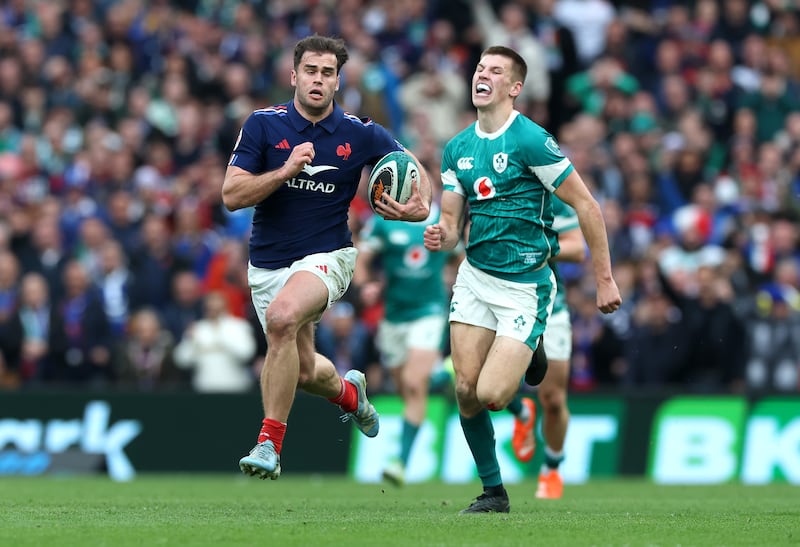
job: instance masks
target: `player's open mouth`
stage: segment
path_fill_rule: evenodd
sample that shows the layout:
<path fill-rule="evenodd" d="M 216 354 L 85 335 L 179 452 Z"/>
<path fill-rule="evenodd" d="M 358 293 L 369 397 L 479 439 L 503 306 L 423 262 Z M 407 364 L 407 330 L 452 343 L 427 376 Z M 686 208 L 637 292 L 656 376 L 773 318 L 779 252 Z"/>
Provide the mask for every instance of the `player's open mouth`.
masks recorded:
<path fill-rule="evenodd" d="M 489 95 L 491 92 L 491 88 L 488 84 L 484 83 L 481 82 L 476 85 L 475 90 L 476 95 Z"/>
<path fill-rule="evenodd" d="M 309 91 L 309 95 L 312 97 L 317 98 L 322 98 L 323 96 L 323 94 L 321 90 L 314 89 L 314 90 Z"/>

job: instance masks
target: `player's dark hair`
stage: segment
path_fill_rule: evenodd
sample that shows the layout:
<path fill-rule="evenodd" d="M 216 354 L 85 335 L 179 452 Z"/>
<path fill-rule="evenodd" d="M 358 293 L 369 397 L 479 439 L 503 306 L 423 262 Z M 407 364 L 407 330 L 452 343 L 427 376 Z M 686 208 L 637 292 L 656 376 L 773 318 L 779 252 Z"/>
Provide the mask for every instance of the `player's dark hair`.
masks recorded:
<path fill-rule="evenodd" d="M 516 74 L 521 82 L 524 84 L 527 74 L 527 64 L 520 54 L 508 47 L 496 45 L 495 46 L 491 46 L 484 50 L 480 57 L 487 55 L 498 55 L 506 57 L 512 60 L 512 69 Z"/>
<path fill-rule="evenodd" d="M 344 41 L 339 38 L 328 37 L 315 34 L 302 39 L 296 44 L 294 51 L 294 69 L 298 69 L 302 58 L 305 53 L 310 51 L 316 53 L 331 53 L 335 55 L 337 59 L 337 74 L 349 58 L 349 56 Z"/>

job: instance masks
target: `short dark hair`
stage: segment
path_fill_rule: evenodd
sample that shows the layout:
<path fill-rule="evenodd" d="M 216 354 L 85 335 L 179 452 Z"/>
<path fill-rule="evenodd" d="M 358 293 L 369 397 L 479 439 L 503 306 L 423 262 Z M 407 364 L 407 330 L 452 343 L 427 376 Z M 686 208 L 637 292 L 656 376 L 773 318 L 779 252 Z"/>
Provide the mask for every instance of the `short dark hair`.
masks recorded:
<path fill-rule="evenodd" d="M 294 66 L 295 70 L 299 68 L 301 60 L 304 54 L 309 51 L 317 53 L 331 53 L 335 55 L 337 60 L 337 74 L 349 58 L 349 56 L 343 39 L 323 36 L 316 34 L 302 39 L 296 45 L 294 51 Z"/>
<path fill-rule="evenodd" d="M 512 69 L 519 78 L 522 83 L 524 84 L 527 74 L 527 64 L 520 54 L 510 48 L 505 46 L 495 45 L 487 48 L 482 52 L 481 57 L 488 55 L 498 55 L 506 57 L 512 60 Z"/>

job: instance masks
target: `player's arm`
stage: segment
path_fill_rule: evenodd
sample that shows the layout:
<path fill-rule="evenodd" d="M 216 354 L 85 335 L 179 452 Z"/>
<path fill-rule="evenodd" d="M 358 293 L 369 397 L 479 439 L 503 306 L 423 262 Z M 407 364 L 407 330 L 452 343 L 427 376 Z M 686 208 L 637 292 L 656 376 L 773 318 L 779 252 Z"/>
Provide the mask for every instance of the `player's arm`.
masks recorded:
<path fill-rule="evenodd" d="M 573 170 L 555 190 L 555 195 L 571 206 L 576 211 L 581 229 L 588 244 L 597 287 L 597 307 L 604 313 L 610 313 L 616 310 L 621 305 L 621 298 L 619 290 L 612 276 L 611 263 L 606 229 L 600 206 L 591 194 L 577 171 Z"/>
<path fill-rule="evenodd" d="M 258 174 L 254 174 L 235 165 L 228 165 L 222 188 L 222 196 L 223 202 L 227 209 L 231 211 L 256 205 L 273 193 L 285 182 L 298 174 L 306 164 L 310 164 L 314 157 L 314 148 L 312 142 L 305 142 L 294 147 L 287 161 L 277 169 Z"/>
<path fill-rule="evenodd" d="M 438 223 L 427 226 L 424 235 L 424 247 L 431 251 L 446 251 L 454 249 L 460 240 L 464 223 L 466 197 L 456 192 L 445 190 L 442 194 L 440 219 Z"/>
<path fill-rule="evenodd" d="M 369 247 L 362 245 L 358 245 L 358 253 L 351 283 L 356 289 L 364 285 L 371 280 L 371 270 L 373 261 L 376 255 Z"/>
<path fill-rule="evenodd" d="M 420 179 L 417 185 L 412 185 L 411 192 L 408 200 L 405 204 L 401 204 L 385 193 L 381 202 L 376 203 L 375 212 L 387 220 L 402 220 L 416 222 L 426 220 L 430 213 L 430 207 L 432 200 L 432 190 L 429 176 L 424 166 L 413 153 L 406 149 L 405 152 L 411 156 L 419 167 Z"/>
<path fill-rule="evenodd" d="M 374 250 L 366 245 L 359 244 L 358 249 L 358 253 L 353 277 L 350 285 L 362 305 L 367 308 L 372 306 L 380 300 L 383 290 L 383 283 L 381 279 L 375 278 L 372 269 L 372 265 L 379 252 Z"/>
<path fill-rule="evenodd" d="M 558 238 L 560 250 L 559 254 L 552 259 L 559 262 L 583 262 L 586 257 L 586 243 L 583 234 L 579 228 L 574 228 L 558 234 Z"/>

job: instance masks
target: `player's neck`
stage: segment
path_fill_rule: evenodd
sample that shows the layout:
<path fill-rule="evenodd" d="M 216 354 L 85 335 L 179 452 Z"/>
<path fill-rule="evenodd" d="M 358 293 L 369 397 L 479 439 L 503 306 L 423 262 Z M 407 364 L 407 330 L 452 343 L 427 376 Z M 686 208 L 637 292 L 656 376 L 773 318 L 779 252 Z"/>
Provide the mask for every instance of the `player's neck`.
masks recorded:
<path fill-rule="evenodd" d="M 306 106 L 302 104 L 295 98 L 294 103 L 295 108 L 302 117 L 314 124 L 315 124 L 328 117 L 333 111 L 334 107 L 332 101 L 328 106 L 323 109 L 310 109 Z"/>
<path fill-rule="evenodd" d="M 485 133 L 490 134 L 495 132 L 502 128 L 512 114 L 513 110 L 513 103 L 506 105 L 497 105 L 493 107 L 478 109 L 477 114 L 478 125 L 480 130 Z"/>

